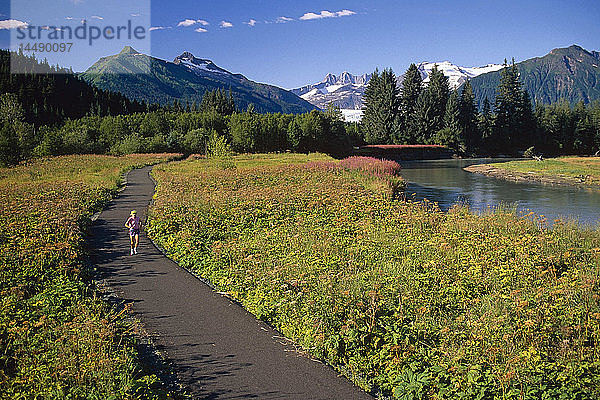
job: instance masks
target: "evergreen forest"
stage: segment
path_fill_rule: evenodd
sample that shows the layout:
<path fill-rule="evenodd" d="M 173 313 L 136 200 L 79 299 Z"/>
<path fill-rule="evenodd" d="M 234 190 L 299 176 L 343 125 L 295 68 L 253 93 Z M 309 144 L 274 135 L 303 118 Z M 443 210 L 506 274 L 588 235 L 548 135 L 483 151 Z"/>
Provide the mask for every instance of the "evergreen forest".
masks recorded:
<path fill-rule="evenodd" d="M 304 114 L 256 113 L 252 104 L 242 111 L 237 108 L 232 93 L 225 88 L 206 91 L 200 104 L 178 101 L 161 106 L 132 101 L 121 95 L 99 89 L 86 83 L 73 73 L 23 55 L 1 51 L 0 59 L 0 164 L 11 165 L 32 157 L 66 154 L 119 154 L 165 152 L 204 153 L 211 138 L 221 138 L 231 150 L 238 152 L 317 151 L 340 157 L 351 153 L 353 147 L 365 144 L 433 144 L 447 146 L 459 156 L 490 155 L 536 155 L 595 154 L 600 148 L 600 103 L 570 105 L 566 100 L 550 105 L 534 104 L 519 80 L 519 71 L 514 62 L 505 64 L 493 105 L 485 99 L 480 112 L 469 80 L 457 91 L 451 90 L 446 77 L 434 66 L 428 85 L 424 83 L 414 63 L 408 68 L 402 87 L 398 87 L 393 70 L 375 71 L 365 93 L 364 117 L 361 123 L 344 123 L 341 111 L 331 104 L 325 111 L 315 110 Z M 11 55 L 22 71 L 28 68 L 36 73 L 10 74 Z"/>

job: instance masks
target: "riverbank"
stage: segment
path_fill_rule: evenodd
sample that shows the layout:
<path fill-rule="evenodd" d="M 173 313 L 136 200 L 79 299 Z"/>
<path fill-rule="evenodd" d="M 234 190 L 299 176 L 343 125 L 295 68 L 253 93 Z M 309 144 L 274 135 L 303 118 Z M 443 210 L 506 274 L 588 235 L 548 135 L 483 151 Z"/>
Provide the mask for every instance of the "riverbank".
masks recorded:
<path fill-rule="evenodd" d="M 528 183 L 537 182 L 549 185 L 566 185 L 600 189 L 600 157 L 563 157 L 561 158 L 549 159 L 541 161 L 533 160 L 527 160 L 513 161 L 502 163 L 473 165 L 464 168 L 464 170 L 472 173 L 476 173 L 510 181 Z"/>

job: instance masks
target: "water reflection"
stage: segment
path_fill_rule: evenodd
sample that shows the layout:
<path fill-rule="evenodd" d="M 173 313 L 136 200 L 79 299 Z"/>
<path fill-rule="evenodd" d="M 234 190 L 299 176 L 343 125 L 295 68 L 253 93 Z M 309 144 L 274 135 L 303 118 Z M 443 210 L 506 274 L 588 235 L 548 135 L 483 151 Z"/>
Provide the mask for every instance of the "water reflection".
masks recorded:
<path fill-rule="evenodd" d="M 479 212 L 494 208 L 501 204 L 510 207 L 514 207 L 521 212 L 533 211 L 539 214 L 543 214 L 551 221 L 558 219 L 575 219 L 583 224 L 597 226 L 600 220 L 600 191 L 563 186 L 551 186 L 535 183 L 520 183 L 506 181 L 467 172 L 461 169 L 469 165 L 505 161 L 496 159 L 470 159 L 466 160 L 443 160 L 408 162 L 401 162 L 403 167 L 402 176 L 407 182 L 406 197 L 420 201 L 424 199 L 437 203 L 442 210 L 446 211 L 455 204 L 459 203 L 468 205 L 472 209 Z"/>

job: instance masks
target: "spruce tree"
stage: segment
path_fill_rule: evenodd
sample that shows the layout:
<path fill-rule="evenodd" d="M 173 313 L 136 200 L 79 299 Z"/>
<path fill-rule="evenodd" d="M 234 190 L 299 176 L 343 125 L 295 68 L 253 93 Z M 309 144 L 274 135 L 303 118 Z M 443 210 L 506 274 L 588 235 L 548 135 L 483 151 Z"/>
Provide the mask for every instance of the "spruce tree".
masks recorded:
<path fill-rule="evenodd" d="M 327 105 L 325 109 L 325 115 L 333 121 L 344 121 L 344 117 L 342 112 L 339 106 L 336 106 L 331 100 Z"/>
<path fill-rule="evenodd" d="M 460 98 L 460 123 L 462 130 L 465 144 L 467 152 L 472 152 L 477 149 L 480 143 L 480 135 L 477 123 L 477 109 L 475 101 L 475 98 L 470 80 L 467 80 L 464 84 Z"/>
<path fill-rule="evenodd" d="M 418 142 L 416 129 L 415 126 L 415 111 L 419 97 L 423 90 L 423 84 L 421 75 L 415 64 L 411 64 L 405 74 L 400 91 L 400 109 L 401 131 L 398 140 L 399 143 L 410 144 L 414 144 Z"/>
<path fill-rule="evenodd" d="M 435 64 L 430 75 L 430 80 L 426 88 L 420 93 L 415 110 L 413 123 L 416 140 L 417 142 L 427 144 L 434 142 L 434 138 L 438 131 L 444 128 L 444 116 L 449 93 L 449 85 L 448 80 L 438 68 Z"/>
<path fill-rule="evenodd" d="M 460 121 L 460 107 L 458 93 L 454 90 L 450 95 L 446 104 L 446 109 L 444 115 L 444 128 L 437 132 L 434 138 L 434 143 L 448 147 L 459 153 L 464 153 L 465 148 L 464 147 L 463 132 Z"/>
<path fill-rule="evenodd" d="M 365 140 L 370 144 L 380 144 L 391 143 L 398 129 L 398 115 L 399 105 L 398 90 L 392 69 L 385 69 L 380 75 L 377 70 L 373 74 L 365 91 L 364 108 L 364 113 L 362 121 L 362 125 L 365 136 Z"/>
<path fill-rule="evenodd" d="M 494 107 L 496 117 L 494 129 L 494 141 L 495 153 L 506 152 L 512 152 L 519 144 L 515 139 L 519 133 L 520 125 L 520 115 L 519 108 L 522 103 L 522 99 L 521 82 L 519 81 L 518 70 L 513 58 L 512 64 L 508 66 L 505 59 L 504 67 L 501 71 L 500 82 L 497 90 L 497 94 Z"/>
<path fill-rule="evenodd" d="M 430 93 L 433 110 L 434 124 L 436 131 L 443 128 L 444 122 L 443 120 L 446 109 L 446 104 L 448 100 L 450 91 L 448 79 L 437 67 L 436 63 L 431 71 L 429 83 L 427 89 Z"/>
<path fill-rule="evenodd" d="M 458 135 L 456 136 L 461 136 L 462 130 L 460 120 L 460 106 L 459 99 L 458 95 L 456 91 L 452 91 L 447 101 L 444 116 L 444 128 L 449 128 Z"/>
<path fill-rule="evenodd" d="M 523 89 L 521 92 L 517 109 L 518 111 L 517 120 L 519 132 L 518 137 L 521 139 L 516 142 L 520 148 L 524 149 L 535 145 L 537 139 L 536 124 L 532 106 L 531 99 L 527 90 Z"/>
<path fill-rule="evenodd" d="M 486 96 L 483 101 L 482 109 L 478 116 L 477 121 L 478 128 L 479 134 L 479 144 L 480 150 L 486 151 L 486 153 L 490 151 L 490 142 L 493 131 L 494 117 L 491 110 L 491 104 Z"/>
<path fill-rule="evenodd" d="M 214 90 L 205 92 L 200 103 L 200 111 L 205 112 L 215 112 L 222 115 L 232 115 L 236 110 L 235 102 L 231 90 L 227 93 L 223 90 L 219 88 Z M 178 102 L 176 107 L 179 107 Z"/>
<path fill-rule="evenodd" d="M 432 143 L 433 137 L 436 132 L 436 124 L 434 118 L 433 104 L 429 90 L 423 90 L 419 95 L 411 124 L 411 129 L 415 142 L 419 144 L 428 144 Z"/>
<path fill-rule="evenodd" d="M 13 126 L 6 122 L 2 121 L 0 124 L 0 166 L 4 167 L 16 164 L 20 161 L 20 153 L 18 137 Z"/>

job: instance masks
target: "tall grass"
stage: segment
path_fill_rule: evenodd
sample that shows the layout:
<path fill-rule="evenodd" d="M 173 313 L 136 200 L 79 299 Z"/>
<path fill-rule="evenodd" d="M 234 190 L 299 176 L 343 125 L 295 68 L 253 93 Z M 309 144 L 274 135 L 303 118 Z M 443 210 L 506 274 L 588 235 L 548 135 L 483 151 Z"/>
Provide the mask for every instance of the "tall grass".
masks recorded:
<path fill-rule="evenodd" d="M 170 155 L 135 155 L 118 158 L 105 156 L 71 156 L 32 160 L 10 169 L 0 169 L 0 399 L 112 399 L 157 398 L 161 395 L 157 378 L 143 372 L 134 347 L 131 328 L 120 315 L 115 315 L 107 305 L 95 298 L 94 292 L 85 280 L 86 274 L 83 265 L 85 253 L 84 235 L 92 213 L 101 209 L 117 188 L 122 172 L 133 167 L 168 159 Z"/>
<path fill-rule="evenodd" d="M 212 281 L 220 290 L 228 292 L 257 317 L 268 322 L 313 354 L 329 362 L 367 390 L 406 399 L 527 399 L 560 398 L 594 399 L 600 397 L 600 234 L 561 223 L 550 230 L 546 224 L 499 211 L 480 216 L 458 206 L 445 214 L 434 208 L 390 198 L 384 188 L 366 187 L 354 172 L 322 163 L 283 165 L 273 155 L 244 168 L 222 170 L 208 159 L 156 167 L 153 173 L 159 184 L 156 201 L 151 211 L 150 232 L 179 263 Z M 340 163 L 354 165 L 355 160 Z"/>
<path fill-rule="evenodd" d="M 505 169 L 509 171 L 524 173 L 532 173 L 543 178 L 555 178 L 555 177 L 572 180 L 577 183 L 582 183 L 594 185 L 600 184 L 600 157 L 559 157 L 561 158 L 546 159 L 542 161 L 529 160 L 515 161 L 494 164 L 494 167 Z"/>

